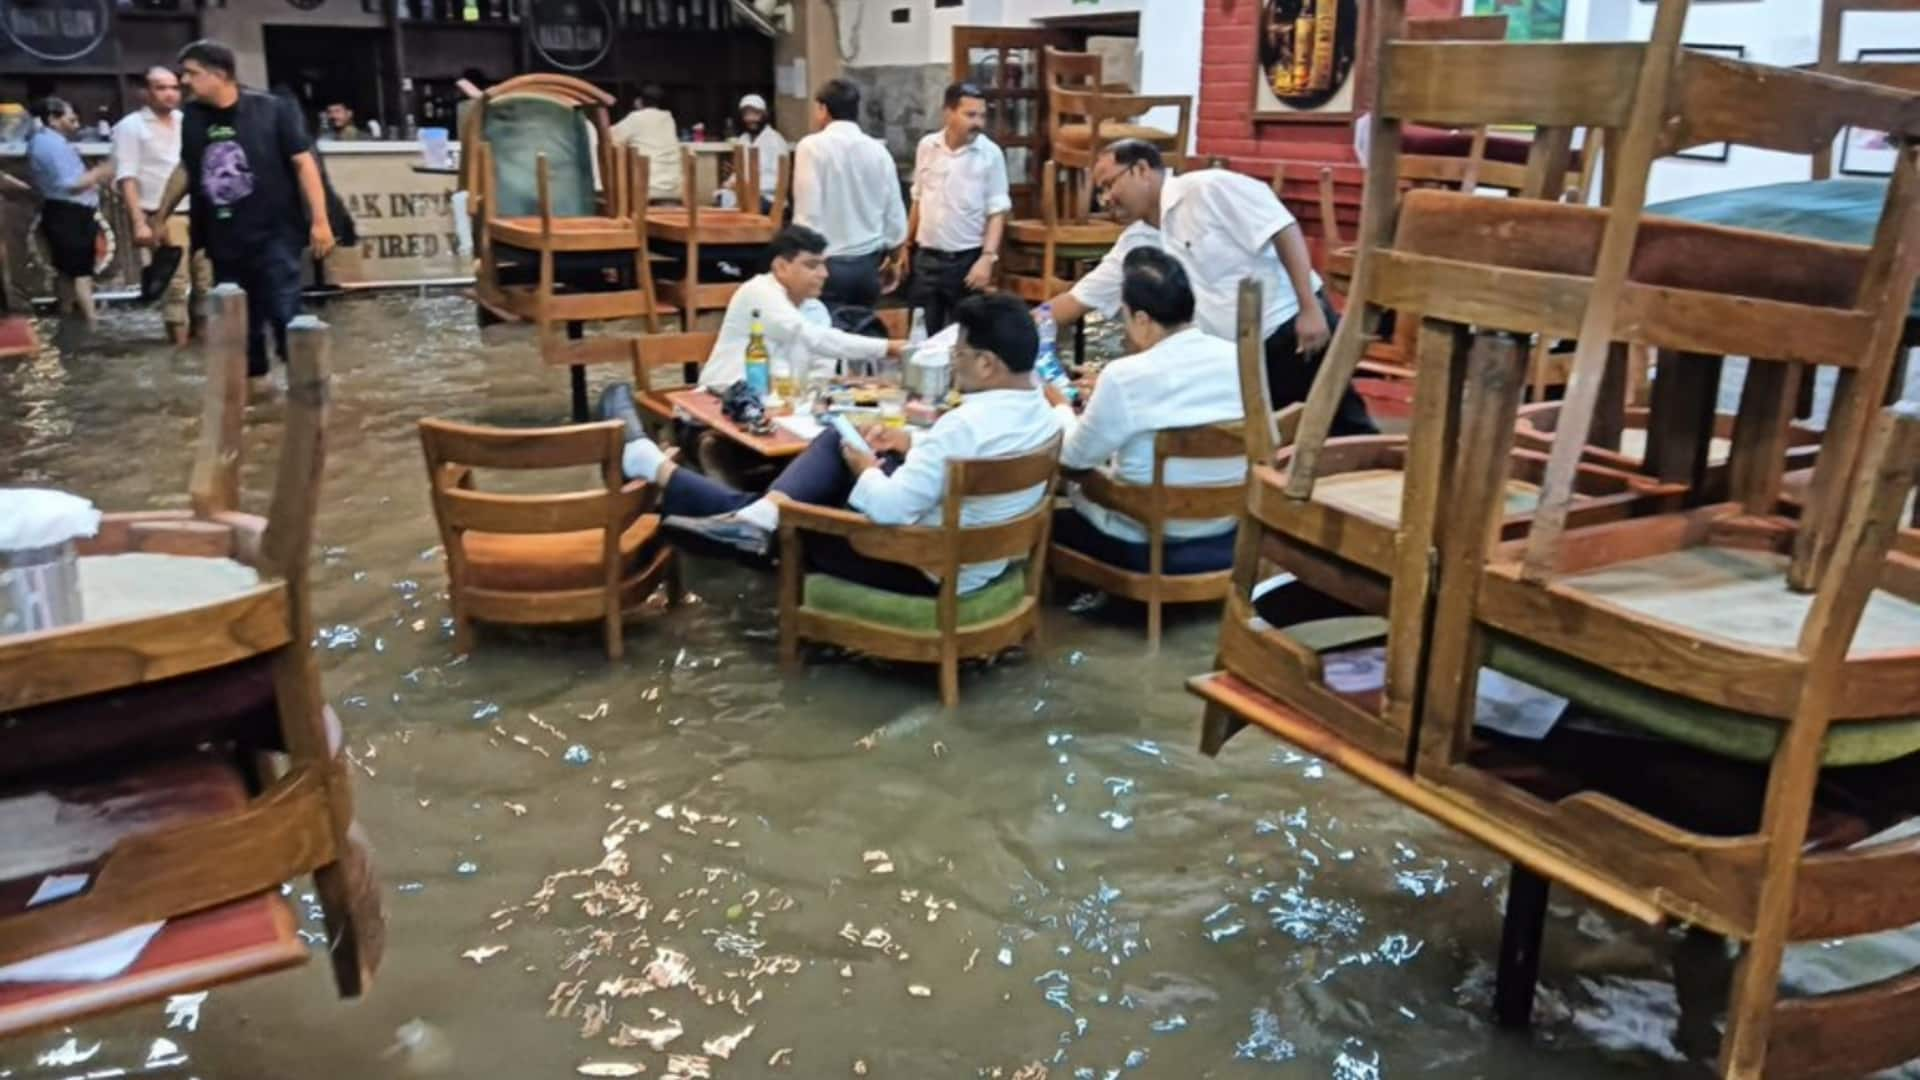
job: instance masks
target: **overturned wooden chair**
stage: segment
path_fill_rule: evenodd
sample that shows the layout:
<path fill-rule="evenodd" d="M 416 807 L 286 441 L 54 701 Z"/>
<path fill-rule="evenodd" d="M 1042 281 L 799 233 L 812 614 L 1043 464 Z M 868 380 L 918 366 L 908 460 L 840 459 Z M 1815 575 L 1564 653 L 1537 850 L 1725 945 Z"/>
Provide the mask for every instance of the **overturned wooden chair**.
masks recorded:
<path fill-rule="evenodd" d="M 680 586 L 674 552 L 659 535 L 658 489 L 645 481 L 625 481 L 621 471 L 623 428 L 617 420 L 541 429 L 501 429 L 427 418 L 418 423 L 447 564 L 456 646 L 462 652 L 472 649 L 474 621 L 528 625 L 600 622 L 609 659 L 623 654 L 625 621 L 665 585 L 669 604 L 678 601 Z M 493 493 L 477 488 L 474 469 L 525 472 L 597 468 L 601 484 L 589 489 L 537 494 Z"/>
<path fill-rule="evenodd" d="M 1051 84 L 1046 88 L 1050 160 L 1067 172 L 1068 195 L 1067 205 L 1075 219 L 1087 219 L 1091 209 L 1090 170 L 1106 146 L 1126 138 L 1149 142 L 1159 148 L 1170 169 L 1185 170 L 1193 104 L 1192 98 L 1184 95 L 1146 95 L 1134 93 L 1131 87 L 1104 83 L 1101 56 L 1091 53 L 1075 53 L 1046 46 L 1043 65 Z M 1161 108 L 1175 109 L 1176 124 L 1170 129 L 1140 123 L 1144 115 Z"/>
<path fill-rule="evenodd" d="M 1040 593 L 1046 569 L 1052 507 L 1047 497 L 1058 476 L 1058 439 L 1046 447 L 1022 456 L 948 461 L 942 520 L 938 526 L 880 526 L 856 512 L 792 502 L 783 502 L 780 515 L 780 654 L 784 667 L 797 669 L 801 641 L 817 641 L 888 660 L 937 665 L 941 703 L 949 708 L 959 703 L 958 669 L 961 658 L 989 658 L 1040 634 Z M 936 596 L 915 596 L 890 592 L 810 570 L 805 559 L 810 536 L 848 545 L 861 555 L 922 570 L 939 578 Z M 1010 494 L 1035 490 L 1035 508 L 1007 522 L 985 526 L 962 525 L 963 505 L 968 498 Z M 963 596 L 958 591 L 959 572 L 966 564 L 1008 560 L 1010 564 L 993 581 Z"/>
<path fill-rule="evenodd" d="M 287 413 L 271 506 L 265 518 L 238 509 L 244 399 L 245 299 L 239 288 L 224 284 L 211 295 L 206 403 L 188 510 L 107 513 L 96 536 L 78 543 L 86 622 L 0 638 L 0 722 L 8 752 L 0 756 L 0 967 L 164 920 L 128 970 L 103 980 L 0 983 L 0 1037 L 303 963 L 310 954 L 280 888 L 292 878 L 313 873 L 337 987 L 344 997 L 364 993 L 380 960 L 385 925 L 367 846 L 355 821 L 343 731 L 320 686 L 308 568 L 322 472 L 329 373 L 327 327 L 307 316 L 289 326 Z M 85 875 L 80 893 L 27 908 L 28 898 L 53 873 Z M 172 593 L 152 593 L 149 582 L 165 579 Z"/>
<path fill-rule="evenodd" d="M 737 145 L 733 153 L 733 182 L 738 209 L 702 207 L 697 199 L 689 199 L 683 206 L 655 207 L 649 211 L 652 254 L 678 269 L 659 284 L 661 303 L 680 312 L 682 331 L 692 331 L 701 311 L 724 310 L 746 275 L 759 272 L 765 266 L 765 247 L 784 224 L 790 199 L 793 155 L 782 157 L 772 205 L 767 213 L 760 213 L 759 155 Z M 733 281 L 702 280 L 702 267 L 725 259 L 740 267 L 743 277 Z M 696 154 L 683 154 L 683 183 L 685 191 L 695 191 Z"/>

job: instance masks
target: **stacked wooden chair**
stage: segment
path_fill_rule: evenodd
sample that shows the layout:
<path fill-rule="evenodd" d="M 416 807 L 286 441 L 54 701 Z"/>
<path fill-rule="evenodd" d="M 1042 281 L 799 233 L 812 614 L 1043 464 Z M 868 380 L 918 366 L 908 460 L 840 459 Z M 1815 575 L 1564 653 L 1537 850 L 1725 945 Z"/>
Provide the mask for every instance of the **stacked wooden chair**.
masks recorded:
<path fill-rule="evenodd" d="M 1031 639 L 1037 641 L 1041 631 L 1041 589 L 1046 571 L 1052 515 L 1051 498 L 1037 498 L 1034 509 L 1009 521 L 987 526 L 964 526 L 961 513 L 966 499 L 1015 493 L 1038 487 L 1050 493 L 1058 477 L 1059 440 L 1026 455 L 948 461 L 941 524 L 924 526 L 882 526 L 853 511 L 784 501 L 780 516 L 780 657 L 788 671 L 798 669 L 801 641 L 821 642 L 886 660 L 937 665 L 941 703 L 948 708 L 959 704 L 959 660 L 991 657 Z M 936 596 L 914 596 L 886 591 L 806 568 L 806 544 L 821 541 L 844 543 L 865 556 L 923 570 L 940 578 Z M 1011 563 L 995 580 L 963 597 L 957 591 L 961 566 L 1003 559 Z"/>
<path fill-rule="evenodd" d="M 1920 595 L 1903 557 L 1889 558 L 1901 504 L 1920 467 L 1920 420 L 1908 409 L 1878 414 L 1920 261 L 1920 110 L 1909 92 L 1683 51 L 1684 0 L 1661 0 L 1650 45 L 1518 46 L 1401 40 L 1402 4 L 1382 4 L 1371 178 L 1395 176 L 1401 122 L 1601 127 L 1609 133 L 1611 209 L 1368 185 L 1350 310 L 1306 406 L 1286 474 L 1266 469 L 1250 481 L 1250 500 L 1313 507 L 1343 452 L 1327 435 L 1339 391 L 1359 362 L 1367 324 L 1382 306 L 1422 313 L 1422 351 L 1399 528 L 1384 553 L 1395 559 L 1380 712 L 1326 686 L 1308 645 L 1225 656 L 1224 672 L 1198 678 L 1212 743 L 1249 719 L 1323 755 L 1394 797 L 1515 860 L 1497 1001 L 1506 1022 L 1527 1020 L 1548 879 L 1641 920 L 1698 926 L 1742 944 L 1718 1066 L 1724 1077 L 1862 1075 L 1920 1055 L 1914 974 L 1846 991 L 1782 1000 L 1777 986 L 1784 946 L 1920 922 L 1907 875 L 1920 868 L 1920 843 L 1859 841 L 1916 811 L 1909 772 L 1920 744 L 1907 717 L 1920 676 Z M 1732 432 L 1725 500 L 1708 503 L 1699 487 L 1626 521 L 1577 523 L 1577 484 L 1606 370 L 1630 340 L 1670 351 L 1681 387 L 1728 354 L 1753 357 Z M 1889 132 L 1900 149 L 1873 246 L 1856 247 L 1642 216 L 1646 176 L 1656 155 L 1719 140 L 1811 155 L 1849 124 Z M 1526 347 L 1534 334 L 1579 341 L 1530 528 L 1502 539 Z M 1585 720 L 1632 735 L 1631 751 L 1552 756 L 1560 731 L 1538 746 L 1475 731 L 1478 674 L 1484 666 L 1566 697 Z M 1836 368 L 1835 398 L 1806 512 L 1796 520 L 1776 513 L 1800 366 Z M 1361 562 L 1338 513 L 1317 538 L 1286 529 L 1285 510 L 1263 514 L 1251 550 L 1278 534 L 1325 562 Z M 1694 388 L 1672 422 L 1683 445 L 1710 445 L 1714 396 Z M 1747 800 L 1689 799 L 1720 775 L 1741 780 Z M 1367 741 L 1384 733 L 1409 752 L 1396 761 Z M 1356 713 L 1386 718 L 1388 730 L 1364 730 Z"/>
<path fill-rule="evenodd" d="M 725 309 L 740 281 L 701 281 L 703 259 L 709 263 L 724 258 L 750 271 L 764 266 L 764 249 L 781 227 L 787 215 L 792 181 L 793 154 L 782 157 L 772 204 L 767 214 L 760 213 L 759 154 L 739 145 L 733 151 L 732 173 L 737 209 L 702 207 L 698 198 L 689 198 L 682 207 L 657 208 L 652 213 L 651 237 L 655 254 L 678 265 L 678 274 L 660 283 L 659 295 L 664 306 L 680 311 L 682 331 L 691 331 L 699 312 Z M 683 154 L 683 191 L 695 192 L 696 154 Z"/>
<path fill-rule="evenodd" d="M 649 251 L 648 218 L 649 162 L 613 140 L 606 117 L 613 98 L 585 81 L 561 75 L 540 74 L 515 77 L 490 88 L 465 118 L 461 186 L 468 193 L 477 255 L 475 298 L 484 317 L 533 323 L 544 363 L 571 367 L 574 419 L 587 419 L 585 364 L 627 361 L 631 347 L 621 336 L 584 337 L 584 323 L 638 318 L 657 333 L 662 306 L 657 296 Z"/>
<path fill-rule="evenodd" d="M 1125 85 L 1105 83 L 1100 55 L 1045 48 L 1045 67 L 1050 82 L 1047 89 L 1048 137 L 1052 159 L 1068 174 L 1059 178 L 1068 183 L 1068 205 L 1076 218 L 1086 218 L 1091 211 L 1090 170 L 1105 146 L 1124 139 L 1137 139 L 1158 146 L 1170 169 L 1184 171 L 1191 124 L 1192 98 L 1184 95 L 1141 95 Z M 1171 130 L 1137 122 L 1144 115 L 1158 108 L 1174 108 L 1177 122 Z"/>
<path fill-rule="evenodd" d="M 356 826 L 343 731 L 320 686 L 308 569 L 323 464 L 328 375 L 328 330 L 308 316 L 289 327 L 287 413 L 271 507 L 265 518 L 238 510 L 244 380 L 245 299 L 229 284 L 211 296 L 206 404 L 189 510 L 106 514 L 96 537 L 79 542 L 81 578 L 163 576 L 177 584 L 194 581 L 205 598 L 183 607 L 174 598 L 133 601 L 125 588 L 99 598 L 92 621 L 0 638 L 0 724 L 7 750 L 0 758 L 0 967 L 165 919 L 129 970 L 101 981 L 0 983 L 0 1036 L 61 1024 L 153 999 L 297 965 L 310 953 L 281 894 L 282 883 L 310 872 L 315 878 L 336 984 L 344 997 L 364 993 L 380 960 L 384 920 L 365 842 Z M 87 875 L 83 892 L 28 908 L 29 895 L 54 873 Z M 169 556 L 162 567 L 127 566 L 127 562 Z"/>
<path fill-rule="evenodd" d="M 645 481 L 625 481 L 621 468 L 625 431 L 618 420 L 555 428 L 507 429 L 424 418 L 419 429 L 447 565 L 457 648 L 464 653 L 473 647 L 472 622 L 543 625 L 600 622 L 609 659 L 623 655 L 625 621 L 665 585 L 670 605 L 682 592 L 673 550 L 659 534 L 658 488 Z M 511 494 L 479 490 L 475 469 L 526 473 L 585 468 L 598 470 L 600 484 L 582 490 Z"/>

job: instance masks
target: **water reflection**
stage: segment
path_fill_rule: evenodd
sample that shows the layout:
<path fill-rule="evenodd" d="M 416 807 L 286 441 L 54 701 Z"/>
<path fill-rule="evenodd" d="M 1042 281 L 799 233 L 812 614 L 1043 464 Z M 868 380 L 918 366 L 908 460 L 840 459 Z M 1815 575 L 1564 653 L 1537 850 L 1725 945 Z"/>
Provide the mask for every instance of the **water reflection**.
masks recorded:
<path fill-rule="evenodd" d="M 1553 911 L 1538 1030 L 1529 1038 L 1495 1034 L 1487 1017 L 1504 865 L 1294 750 L 1249 732 L 1213 761 L 1196 753 L 1198 708 L 1181 681 L 1211 662 L 1214 614 L 1174 615 L 1161 653 L 1146 656 L 1137 612 L 1063 596 L 1042 653 L 966 673 L 962 708 L 942 713 L 927 672 L 834 658 L 787 679 L 775 665 L 771 581 L 727 564 L 691 561 L 696 603 L 636 620 L 625 660 L 606 662 L 594 631 L 484 632 L 471 658 L 453 656 L 444 582 L 413 423 L 423 413 L 498 423 L 546 423 L 565 415 L 565 381 L 512 332 L 482 341 L 459 297 L 383 295 L 332 304 L 336 390 L 314 597 L 326 686 L 348 729 L 360 814 L 375 843 L 393 922 L 377 989 L 363 1003 L 337 1003 L 322 965 L 0 1045 L 0 1078 L 516 1076 L 1235 1077 L 1607 1077 L 1678 1071 L 1662 938 L 1568 904 Z M 199 397 L 198 360 L 157 346 L 158 316 L 111 314 L 102 355 L 0 367 L 0 483 L 53 483 L 116 509 L 182 505 Z M 1793 976 L 1818 982 L 1915 950 L 1901 937 L 1794 957 Z M 278 416 L 266 406 L 248 424 L 245 486 L 258 507 L 269 479 Z"/>

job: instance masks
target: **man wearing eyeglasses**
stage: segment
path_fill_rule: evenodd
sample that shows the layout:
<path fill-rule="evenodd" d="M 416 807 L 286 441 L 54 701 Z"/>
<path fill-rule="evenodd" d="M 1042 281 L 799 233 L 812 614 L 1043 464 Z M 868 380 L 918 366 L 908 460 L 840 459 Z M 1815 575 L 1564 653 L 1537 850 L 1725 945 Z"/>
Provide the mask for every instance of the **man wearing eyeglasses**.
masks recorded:
<path fill-rule="evenodd" d="M 1249 276 L 1261 284 L 1263 301 L 1262 325 L 1269 387 L 1276 407 L 1306 399 L 1337 318 L 1323 297 L 1297 222 L 1266 184 L 1227 169 L 1205 169 L 1171 177 L 1156 146 L 1132 138 L 1110 144 L 1095 161 L 1090 178 L 1103 201 L 1130 224 L 1101 263 L 1067 292 L 1051 300 L 1054 317 L 1064 325 L 1093 310 L 1112 315 L 1119 311 L 1126 255 L 1139 246 L 1163 247 L 1184 269 L 1195 297 L 1194 324 L 1206 333 L 1231 341 L 1237 336 L 1238 287 Z M 1346 387 L 1332 426 L 1333 435 L 1370 434 L 1377 431 L 1357 393 Z"/>

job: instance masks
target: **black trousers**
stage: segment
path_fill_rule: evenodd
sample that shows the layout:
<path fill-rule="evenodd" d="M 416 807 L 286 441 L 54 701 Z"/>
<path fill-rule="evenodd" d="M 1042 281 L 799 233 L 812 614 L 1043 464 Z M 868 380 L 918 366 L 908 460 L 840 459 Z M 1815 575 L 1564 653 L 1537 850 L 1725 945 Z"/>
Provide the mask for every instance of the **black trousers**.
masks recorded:
<path fill-rule="evenodd" d="M 909 296 L 910 305 L 924 310 L 928 335 L 938 333 L 952 321 L 954 308 L 966 297 L 975 293 L 965 282 L 966 275 L 982 254 L 982 248 L 951 252 L 928 248 L 917 248 L 915 254 Z"/>
<path fill-rule="evenodd" d="M 831 257 L 827 259 L 828 277 L 820 298 L 830 308 L 844 306 L 871 308 L 877 306 L 880 295 L 880 269 L 887 255 L 885 248 L 867 254 Z"/>
<path fill-rule="evenodd" d="M 1265 340 L 1265 361 L 1272 404 L 1275 409 L 1306 400 L 1318 373 L 1323 355 L 1299 356 L 1295 319 L 1283 325 Z M 1378 429 L 1371 419 L 1361 398 L 1349 384 L 1343 391 L 1330 431 L 1331 436 L 1378 434 Z M 1337 329 L 1340 320 L 1322 296 L 1315 296 L 1331 329 Z"/>
<path fill-rule="evenodd" d="M 286 327 L 299 313 L 301 285 L 301 244 L 287 236 L 273 235 L 253 249 L 237 257 L 213 260 L 215 281 L 238 284 L 246 293 L 248 310 L 247 367 L 249 377 L 266 375 L 269 370 L 268 337 L 270 333 L 283 364 L 286 359 Z"/>

